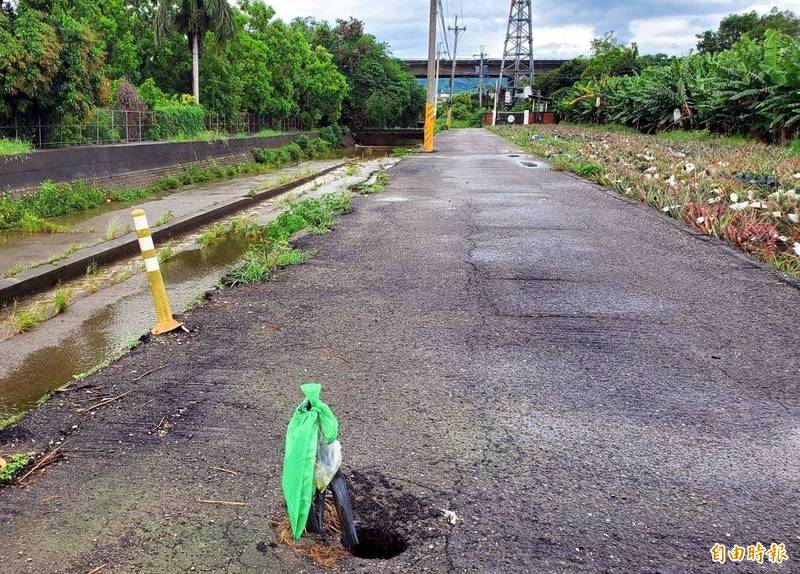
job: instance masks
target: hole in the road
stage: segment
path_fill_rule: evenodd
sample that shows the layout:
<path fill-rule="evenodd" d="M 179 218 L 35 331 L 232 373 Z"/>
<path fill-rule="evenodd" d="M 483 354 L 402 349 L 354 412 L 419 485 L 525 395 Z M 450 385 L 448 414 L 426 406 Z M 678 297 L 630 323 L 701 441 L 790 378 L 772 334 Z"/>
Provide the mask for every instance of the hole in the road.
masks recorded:
<path fill-rule="evenodd" d="M 514 158 L 520 157 L 519 154 L 509 154 L 508 158 L 509 157 Z"/>
<path fill-rule="evenodd" d="M 403 538 L 396 532 L 388 528 L 381 528 L 367 527 L 369 528 L 358 528 L 358 536 L 359 544 L 352 548 L 352 554 L 357 557 L 365 559 L 376 559 L 383 560 L 390 559 L 404 552 L 407 548 L 407 544 Z"/>
<path fill-rule="evenodd" d="M 522 164 L 525 167 L 530 168 L 534 168 L 538 167 L 538 164 L 534 162 L 528 161 L 523 161 Z"/>

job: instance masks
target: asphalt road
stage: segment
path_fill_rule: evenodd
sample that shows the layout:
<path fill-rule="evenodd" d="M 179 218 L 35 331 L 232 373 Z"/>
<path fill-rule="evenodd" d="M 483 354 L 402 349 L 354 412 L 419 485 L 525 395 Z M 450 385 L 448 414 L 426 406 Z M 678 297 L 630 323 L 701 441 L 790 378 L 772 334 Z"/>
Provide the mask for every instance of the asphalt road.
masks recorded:
<path fill-rule="evenodd" d="M 269 520 L 281 518 L 280 478 L 283 432 L 304 380 L 318 379 L 341 424 L 341 438 L 361 529 L 388 525 L 409 547 L 392 560 L 344 559 L 334 572 L 791 572 L 800 561 L 800 450 L 797 325 L 800 290 L 778 274 L 652 210 L 540 165 L 528 169 L 506 141 L 478 129 L 440 134 L 438 154 L 410 157 L 391 170 L 391 184 L 378 196 L 362 198 L 331 235 L 301 240 L 317 256 L 271 283 L 220 292 L 183 318 L 192 331 L 151 341 L 83 384 L 98 385 L 61 394 L 17 427 L 0 433 L 0 450 L 37 448 L 65 436 L 65 458 L 23 489 L 11 488 L 0 495 L 0 572 L 116 572 L 315 572 L 319 569 L 278 542 Z M 714 543 L 747 545 L 785 542 L 790 561 L 782 565 L 712 564 L 709 550 Z M 128 393 L 91 415 L 75 412 L 101 397 Z M 245 506 L 200 503 L 200 498 L 244 502 Z M 440 509 L 456 512 L 453 526 Z"/>

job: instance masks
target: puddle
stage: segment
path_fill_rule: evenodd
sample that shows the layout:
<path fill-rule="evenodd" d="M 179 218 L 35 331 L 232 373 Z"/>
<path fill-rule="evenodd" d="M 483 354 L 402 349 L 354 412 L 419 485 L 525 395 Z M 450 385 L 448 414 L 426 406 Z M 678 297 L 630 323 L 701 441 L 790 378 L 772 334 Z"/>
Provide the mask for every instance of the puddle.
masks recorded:
<path fill-rule="evenodd" d="M 521 164 L 523 167 L 530 168 L 534 168 L 538 167 L 538 164 L 534 162 L 528 161 L 522 161 Z"/>
<path fill-rule="evenodd" d="M 41 397 L 72 380 L 73 375 L 87 370 L 107 357 L 120 351 L 150 328 L 153 320 L 152 304 L 145 275 L 137 274 L 126 282 L 108 289 L 126 289 L 128 293 L 107 305 L 102 306 L 81 322 L 55 345 L 39 349 L 28 355 L 19 366 L 5 374 L 0 382 L 0 418 L 31 409 Z M 199 293 L 212 289 L 224 269 L 235 262 L 243 252 L 243 245 L 235 240 L 229 239 L 206 249 L 197 248 L 180 252 L 161 265 L 165 282 L 169 287 L 169 294 L 172 306 L 176 313 Z M 24 345 L 23 334 L 16 342 Z"/>
<path fill-rule="evenodd" d="M 408 199 L 403 197 L 393 197 L 390 196 L 386 197 L 380 197 L 376 198 L 376 201 L 387 202 L 403 202 L 408 201 Z"/>

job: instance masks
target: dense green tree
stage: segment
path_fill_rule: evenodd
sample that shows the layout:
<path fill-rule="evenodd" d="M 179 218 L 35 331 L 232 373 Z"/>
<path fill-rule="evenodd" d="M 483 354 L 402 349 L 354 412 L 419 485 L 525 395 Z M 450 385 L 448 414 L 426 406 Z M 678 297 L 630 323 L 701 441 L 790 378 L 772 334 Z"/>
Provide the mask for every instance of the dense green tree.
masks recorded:
<path fill-rule="evenodd" d="M 638 48 L 635 43 L 627 46 L 618 41 L 613 32 L 608 32 L 604 36 L 596 38 L 592 41 L 591 57 L 587 61 L 582 75 L 582 79 L 599 78 L 605 75 L 617 76 L 631 74 L 637 70 L 636 63 L 638 56 Z"/>
<path fill-rule="evenodd" d="M 717 30 L 709 30 L 697 35 L 698 40 L 697 48 L 700 53 L 715 53 L 730 49 L 746 34 L 753 38 L 762 38 L 767 29 L 773 29 L 794 38 L 800 38 L 800 19 L 791 11 L 780 11 L 777 7 L 773 7 L 771 11 L 761 16 L 755 11 L 738 14 L 732 14 L 724 18 L 720 23 Z"/>
<path fill-rule="evenodd" d="M 233 11 L 227 0 L 163 0 L 159 0 L 155 21 L 156 38 L 160 39 L 168 34 L 173 30 L 177 30 L 187 37 L 192 56 L 192 92 L 196 102 L 200 102 L 199 80 L 200 56 L 203 42 L 206 32 L 210 31 L 214 33 L 219 41 L 223 41 L 233 34 L 234 29 L 233 18 Z"/>
<path fill-rule="evenodd" d="M 313 29 L 314 43 L 324 47 L 331 53 L 338 68 L 346 76 L 349 89 L 342 114 L 345 123 L 354 127 L 389 127 L 412 126 L 416 124 L 424 107 L 425 92 L 416 80 L 388 50 L 386 45 L 378 42 L 373 35 L 364 33 L 363 23 L 352 18 L 348 20 L 338 20 L 334 28 L 327 23 L 317 23 L 308 20 L 295 22 L 295 26 L 307 29 L 309 35 Z"/>
<path fill-rule="evenodd" d="M 98 103 L 107 103 L 110 98 L 109 84 L 103 73 L 105 58 L 102 43 L 90 27 L 74 17 L 67 2 L 42 0 L 38 1 L 21 0 L 14 5 L 6 1 L 0 14 L 0 113 L 26 115 L 32 118 L 37 116 L 52 117 L 58 115 L 68 115 L 75 118 L 82 118 Z"/>

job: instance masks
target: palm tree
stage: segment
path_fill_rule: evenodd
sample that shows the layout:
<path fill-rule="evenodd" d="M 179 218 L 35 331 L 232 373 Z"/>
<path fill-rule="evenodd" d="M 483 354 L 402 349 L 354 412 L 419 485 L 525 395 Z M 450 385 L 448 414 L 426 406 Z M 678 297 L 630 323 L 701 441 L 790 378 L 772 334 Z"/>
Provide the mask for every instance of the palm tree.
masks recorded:
<path fill-rule="evenodd" d="M 155 29 L 157 41 L 163 38 L 170 30 L 174 29 L 186 35 L 192 55 L 192 85 L 194 98 L 199 104 L 199 63 L 202 41 L 206 31 L 213 31 L 222 42 L 234 32 L 233 21 L 233 11 L 227 0 L 159 0 L 155 21 Z"/>

